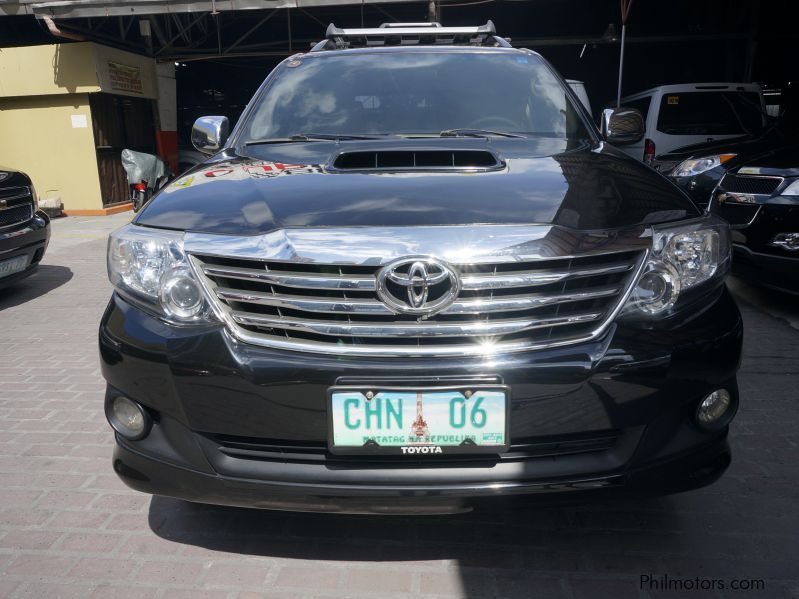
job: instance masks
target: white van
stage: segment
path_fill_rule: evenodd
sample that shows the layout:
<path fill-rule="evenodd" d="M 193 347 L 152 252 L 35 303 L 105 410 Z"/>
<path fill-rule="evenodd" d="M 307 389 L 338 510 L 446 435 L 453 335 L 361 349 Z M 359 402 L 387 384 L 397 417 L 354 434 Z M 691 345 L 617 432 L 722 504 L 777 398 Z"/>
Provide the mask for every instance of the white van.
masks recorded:
<path fill-rule="evenodd" d="M 693 144 L 759 133 L 767 123 L 766 112 L 761 89 L 758 84 L 730 83 L 698 83 L 659 86 L 621 99 L 621 106 L 639 109 L 645 119 L 646 134 L 641 141 L 619 148 L 637 159 L 650 163 L 655 156 Z"/>

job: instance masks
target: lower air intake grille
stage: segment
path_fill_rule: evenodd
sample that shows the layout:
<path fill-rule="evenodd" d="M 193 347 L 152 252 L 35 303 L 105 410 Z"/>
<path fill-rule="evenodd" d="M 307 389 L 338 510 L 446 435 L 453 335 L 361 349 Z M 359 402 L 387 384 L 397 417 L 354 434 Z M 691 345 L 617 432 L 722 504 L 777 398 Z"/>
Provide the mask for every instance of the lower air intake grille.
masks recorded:
<path fill-rule="evenodd" d="M 240 459 L 294 463 L 329 463 L 344 462 L 349 464 L 382 463 L 394 463 L 407 466 L 409 459 L 405 456 L 373 455 L 353 455 L 349 456 L 335 455 L 328 452 L 326 443 L 320 442 L 298 442 L 223 435 L 213 435 L 208 438 L 218 445 L 218 450 L 227 456 Z M 425 462 L 434 462 L 439 465 L 443 462 L 486 461 L 517 461 L 562 455 L 571 455 L 606 451 L 614 447 L 619 439 L 619 431 L 609 430 L 586 435 L 567 435 L 515 439 L 506 453 L 495 455 L 473 455 L 463 454 L 426 457 Z"/>

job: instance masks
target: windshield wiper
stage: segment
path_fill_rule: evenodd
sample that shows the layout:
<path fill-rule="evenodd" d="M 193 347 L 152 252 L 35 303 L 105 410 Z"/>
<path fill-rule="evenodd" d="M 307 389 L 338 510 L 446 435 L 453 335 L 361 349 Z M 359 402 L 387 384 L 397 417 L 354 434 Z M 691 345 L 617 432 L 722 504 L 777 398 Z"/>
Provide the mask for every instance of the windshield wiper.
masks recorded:
<path fill-rule="evenodd" d="M 258 145 L 299 142 L 332 141 L 367 140 L 379 139 L 378 137 L 369 135 L 343 134 L 302 133 L 280 138 L 272 138 L 246 141 L 244 145 Z"/>
<path fill-rule="evenodd" d="M 455 129 L 450 129 L 439 132 L 439 136 L 444 137 L 457 137 L 461 136 L 466 137 L 490 137 L 494 136 L 516 138 L 523 138 L 526 136 L 508 132 L 503 132 L 488 130 L 465 128 L 457 128 Z"/>

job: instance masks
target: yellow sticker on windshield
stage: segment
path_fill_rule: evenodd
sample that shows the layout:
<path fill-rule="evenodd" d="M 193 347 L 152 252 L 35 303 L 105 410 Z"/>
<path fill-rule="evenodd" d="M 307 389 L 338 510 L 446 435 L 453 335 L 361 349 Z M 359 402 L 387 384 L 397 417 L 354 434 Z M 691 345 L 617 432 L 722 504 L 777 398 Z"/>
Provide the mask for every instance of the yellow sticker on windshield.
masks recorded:
<path fill-rule="evenodd" d="M 670 96 L 667 96 L 667 104 L 670 105 L 675 105 L 679 104 L 679 96 L 675 96 L 674 95 Z"/>

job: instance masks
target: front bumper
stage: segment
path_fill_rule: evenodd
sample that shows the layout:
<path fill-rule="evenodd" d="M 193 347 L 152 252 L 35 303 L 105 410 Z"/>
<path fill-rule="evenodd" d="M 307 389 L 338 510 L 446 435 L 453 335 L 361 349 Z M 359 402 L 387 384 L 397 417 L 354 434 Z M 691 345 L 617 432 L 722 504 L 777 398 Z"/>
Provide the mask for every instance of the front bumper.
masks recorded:
<path fill-rule="evenodd" d="M 793 251 L 773 245 L 773 240 L 778 233 L 799 232 L 799 201 L 794 197 L 776 196 L 771 198 L 764 198 L 757 204 L 751 205 L 754 212 L 751 222 L 744 226 L 737 226 L 732 229 L 733 255 L 732 270 L 738 276 L 752 283 L 799 295 L 799 251 Z M 712 210 L 719 211 L 716 199 L 712 205 Z"/>
<path fill-rule="evenodd" d="M 555 478 L 479 484 L 434 484 L 401 485 L 293 483 L 265 480 L 237 478 L 193 470 L 136 451 L 123 439 L 118 437 L 113 456 L 114 470 L 129 487 L 149 494 L 163 494 L 194 502 L 222 505 L 279 510 L 335 513 L 412 515 L 458 513 L 502 499 L 550 498 L 556 492 L 560 499 L 583 500 L 618 496 L 666 494 L 698 488 L 716 482 L 732 461 L 725 431 L 708 443 L 670 459 L 639 468 L 585 478 Z"/>
<path fill-rule="evenodd" d="M 12 275 L 0 278 L 0 289 L 9 286 L 34 273 L 43 257 L 49 242 L 50 234 L 50 218 L 44 213 L 40 211 L 35 214 L 34 218 L 24 224 L 0 231 L 0 261 L 2 261 L 23 255 L 28 257 L 28 265 L 25 270 Z"/>
<path fill-rule="evenodd" d="M 741 244 L 733 244 L 733 258 L 732 271 L 739 277 L 749 282 L 789 293 L 799 294 L 799 254 L 794 257 L 756 252 Z"/>
<path fill-rule="evenodd" d="M 463 510 L 489 498 L 562 492 L 566 497 L 619 493 L 667 493 L 698 487 L 717 479 L 730 462 L 725 429 L 708 433 L 691 424 L 697 403 L 715 388 L 728 388 L 737 404 L 736 374 L 742 341 L 741 315 L 725 288 L 720 290 L 696 316 L 646 329 L 615 323 L 600 339 L 573 346 L 468 360 L 365 359 L 284 352 L 238 343 L 220 327 L 172 328 L 114 296 L 101 324 L 100 339 L 103 372 L 108 384 L 108 400 L 122 393 L 149 408 L 155 420 L 151 433 L 137 442 L 118 438 L 113 468 L 128 485 L 141 491 L 209 503 L 280 509 L 382 513 L 437 513 Z M 414 385 L 469 380 L 490 377 L 511 387 L 511 450 L 499 456 L 476 456 L 465 459 L 448 456 L 366 458 L 330 455 L 326 450 L 327 418 L 325 392 L 328 386 L 366 380 Z"/>

